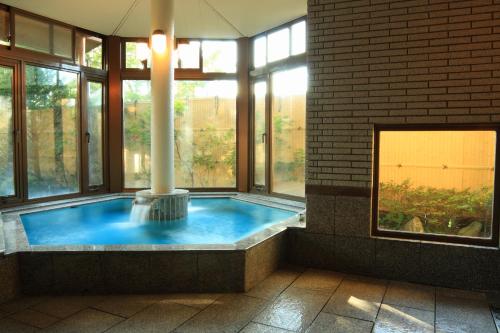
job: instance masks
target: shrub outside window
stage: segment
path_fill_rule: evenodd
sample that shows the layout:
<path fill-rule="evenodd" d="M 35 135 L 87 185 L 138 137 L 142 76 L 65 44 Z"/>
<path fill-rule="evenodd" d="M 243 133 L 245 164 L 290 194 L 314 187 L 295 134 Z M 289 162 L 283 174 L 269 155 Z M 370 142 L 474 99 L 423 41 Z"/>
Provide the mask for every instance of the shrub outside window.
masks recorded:
<path fill-rule="evenodd" d="M 497 130 L 492 127 L 460 127 L 438 128 L 430 126 L 406 129 L 394 127 L 376 128 L 375 135 L 375 159 L 373 208 L 374 234 L 388 236 L 481 244 L 497 242 L 497 228 L 494 217 L 495 162 L 497 140 Z"/>

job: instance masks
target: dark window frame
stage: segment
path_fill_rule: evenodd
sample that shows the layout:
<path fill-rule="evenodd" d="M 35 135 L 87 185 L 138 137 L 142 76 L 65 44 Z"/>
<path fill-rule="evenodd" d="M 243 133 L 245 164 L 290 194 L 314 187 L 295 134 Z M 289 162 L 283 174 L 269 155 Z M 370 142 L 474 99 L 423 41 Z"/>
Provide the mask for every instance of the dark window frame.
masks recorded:
<path fill-rule="evenodd" d="M 419 241 L 425 241 L 456 244 L 473 245 L 493 247 L 498 247 L 499 243 L 499 224 L 500 202 L 497 193 L 500 193 L 500 174 L 497 165 L 500 148 L 500 124 L 481 124 L 476 124 L 375 124 L 373 135 L 373 158 L 371 208 L 371 236 L 378 237 Z M 481 238 L 462 237 L 451 235 L 412 233 L 401 231 L 382 230 L 378 228 L 378 203 L 379 181 L 379 170 L 380 132 L 387 131 L 482 131 L 496 131 L 495 158 L 495 166 L 493 188 L 493 205 L 491 235 L 491 239 Z"/>
<path fill-rule="evenodd" d="M 274 192 L 272 188 L 272 123 L 272 100 L 273 96 L 272 87 L 272 77 L 274 73 L 288 70 L 292 70 L 303 66 L 307 67 L 307 45 L 304 53 L 296 55 L 291 55 L 291 38 L 291 27 L 295 24 L 305 20 L 306 24 L 306 43 L 307 41 L 307 16 L 303 16 L 271 29 L 258 34 L 250 38 L 249 45 L 249 83 L 250 87 L 249 106 L 249 150 L 248 148 L 249 191 L 253 193 L 269 195 L 276 197 L 293 200 L 305 201 L 305 196 L 303 197 Z M 262 81 L 267 83 L 266 108 L 266 174 L 266 182 L 265 186 L 256 186 L 255 183 L 254 167 L 255 163 L 254 148 L 255 135 L 254 131 L 255 127 L 254 121 L 255 115 L 253 89 L 254 84 Z M 267 60 L 267 35 L 288 27 L 290 30 L 289 37 L 290 41 L 289 45 L 290 51 L 290 55 L 286 58 L 269 63 Z M 256 68 L 254 66 L 254 40 L 264 36 L 266 37 L 266 65 Z"/>

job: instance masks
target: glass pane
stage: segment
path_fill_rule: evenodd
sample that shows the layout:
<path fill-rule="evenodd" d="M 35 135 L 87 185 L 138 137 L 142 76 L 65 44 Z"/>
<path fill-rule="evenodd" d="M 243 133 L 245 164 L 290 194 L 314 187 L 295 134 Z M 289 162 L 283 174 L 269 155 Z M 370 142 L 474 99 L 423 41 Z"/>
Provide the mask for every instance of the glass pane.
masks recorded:
<path fill-rule="evenodd" d="M 15 195 L 14 168 L 14 150 L 13 133 L 14 129 L 13 116 L 13 99 L 12 95 L 13 85 L 13 69 L 6 67 L 0 67 L 0 142 L 3 144 L 0 144 L 0 196 L 10 196 Z"/>
<path fill-rule="evenodd" d="M 236 81 L 176 81 L 174 106 L 175 112 L 175 150 L 176 186 L 181 187 L 234 187 L 236 182 L 236 105 L 237 85 Z M 150 140 L 151 90 L 149 81 L 123 81 L 125 188 L 147 188 L 150 184 Z"/>
<path fill-rule="evenodd" d="M 261 37 L 254 40 L 254 47 L 253 54 L 254 58 L 253 60 L 253 64 L 255 68 L 261 67 L 266 65 L 267 61 L 267 39 L 264 35 L 264 37 Z"/>
<path fill-rule="evenodd" d="M 150 81 L 142 80 L 123 80 L 123 115 L 124 137 L 124 172 L 125 188 L 146 188 L 150 186 L 150 146 L 151 100 L 151 92 Z"/>
<path fill-rule="evenodd" d="M 266 106 L 267 84 L 266 82 L 259 82 L 254 85 L 254 160 L 254 185 L 261 186 L 265 186 L 266 182 L 266 121 L 265 117 L 266 113 Z"/>
<path fill-rule="evenodd" d="M 50 53 L 50 28 L 49 23 L 43 22 L 20 15 L 15 15 L 15 41 L 16 47 L 18 47 L 41 52 L 46 53 Z"/>
<path fill-rule="evenodd" d="M 147 67 L 150 68 L 151 62 L 149 49 L 147 43 L 143 42 L 125 42 L 125 56 L 126 68 L 130 68 L 143 69 L 143 65 L 142 60 L 147 60 Z"/>
<path fill-rule="evenodd" d="M 10 16 L 9 12 L 4 10 L 0 10 L 0 45 L 10 45 L 9 37 L 10 33 Z"/>
<path fill-rule="evenodd" d="M 235 187 L 236 181 L 236 107 L 237 81 L 177 81 L 175 95 L 175 147 L 176 183 L 178 187 Z"/>
<path fill-rule="evenodd" d="M 35 198 L 79 192 L 79 159 L 78 138 L 79 134 L 78 74 L 27 65 L 26 70 L 26 113 L 28 177 L 28 198 Z"/>
<path fill-rule="evenodd" d="M 235 73 L 237 69 L 237 43 L 234 41 L 205 41 L 202 43 L 203 65 L 203 72 L 208 73 L 214 72 Z"/>
<path fill-rule="evenodd" d="M 89 186 L 96 186 L 104 184 L 103 177 L 103 114 L 103 90 L 102 83 L 98 82 L 88 82 L 87 118 L 88 144 L 89 183 Z"/>
<path fill-rule="evenodd" d="M 306 22 L 304 21 L 300 21 L 302 22 L 297 23 L 292 26 L 292 55 L 296 55 L 304 53 L 306 50 Z"/>
<path fill-rule="evenodd" d="M 72 51 L 72 30 L 65 27 L 58 26 L 53 24 L 53 50 L 52 54 L 63 57 L 68 58 L 73 58 Z"/>
<path fill-rule="evenodd" d="M 494 181 L 496 131 L 445 131 L 380 131 L 379 164 L 378 217 L 378 229 L 407 232 L 451 235 L 461 237 L 492 238 L 493 189 Z"/>
<path fill-rule="evenodd" d="M 76 61 L 79 65 L 95 68 L 102 69 L 102 61 L 103 55 L 102 40 L 101 38 L 80 32 L 77 31 L 75 34 L 75 45 Z"/>
<path fill-rule="evenodd" d="M 273 75 L 272 80 L 272 188 L 273 192 L 299 196 L 304 196 L 305 192 L 304 186 L 305 168 L 305 113 L 307 82 L 307 71 L 306 67 L 301 67 L 296 69 L 279 72 Z"/>
<path fill-rule="evenodd" d="M 268 34 L 268 41 L 267 45 L 268 49 L 268 53 L 267 58 L 269 62 L 280 60 L 288 57 L 290 50 L 290 43 L 289 28 L 287 28 Z"/>
<path fill-rule="evenodd" d="M 201 43 L 198 41 L 191 41 L 188 43 L 184 43 L 178 44 L 177 49 L 177 55 L 178 59 L 177 63 L 179 68 L 192 69 L 196 69 L 200 68 L 200 47 Z"/>

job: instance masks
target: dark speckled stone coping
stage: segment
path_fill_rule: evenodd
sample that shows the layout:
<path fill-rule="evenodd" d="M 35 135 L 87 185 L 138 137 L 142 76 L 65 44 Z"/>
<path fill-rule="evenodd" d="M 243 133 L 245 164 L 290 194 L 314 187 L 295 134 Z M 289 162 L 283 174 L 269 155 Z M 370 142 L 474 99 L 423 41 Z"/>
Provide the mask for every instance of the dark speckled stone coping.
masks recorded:
<path fill-rule="evenodd" d="M 22 292 L 26 294 L 118 293 L 187 292 L 235 292 L 248 290 L 275 270 L 285 260 L 286 232 L 288 227 L 303 228 L 305 223 L 299 221 L 299 214 L 304 211 L 305 203 L 259 195 L 235 193 L 201 193 L 191 197 L 231 197 L 235 199 L 298 212 L 298 214 L 288 219 L 273 225 L 234 244 L 170 245 L 110 245 L 33 246 L 29 244 L 23 225 L 20 220 L 20 214 L 59 208 L 126 197 L 133 197 L 133 194 L 107 195 L 25 206 L 1 211 L 0 227 L 3 224 L 4 244 L 5 255 L 17 255 L 19 260 L 20 282 Z"/>

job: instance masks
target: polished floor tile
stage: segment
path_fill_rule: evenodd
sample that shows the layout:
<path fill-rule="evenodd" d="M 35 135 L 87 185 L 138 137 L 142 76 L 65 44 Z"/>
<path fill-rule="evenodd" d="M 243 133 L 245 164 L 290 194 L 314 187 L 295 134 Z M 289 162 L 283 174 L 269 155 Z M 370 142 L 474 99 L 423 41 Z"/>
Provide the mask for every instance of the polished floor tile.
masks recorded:
<path fill-rule="evenodd" d="M 33 310 L 59 318 L 65 318 L 82 310 L 88 307 L 102 302 L 104 298 L 101 296 L 64 296 L 59 297 L 51 297 L 44 301 L 32 307 Z"/>
<path fill-rule="evenodd" d="M 199 309 L 165 301 L 150 306 L 128 319 L 115 326 L 107 332 L 112 333 L 133 333 L 138 332 L 157 333 L 166 333 L 171 332 L 200 311 Z"/>
<path fill-rule="evenodd" d="M 485 293 L 466 290 L 457 289 L 445 288 L 438 287 L 437 289 L 436 287 L 436 296 L 443 296 L 459 298 L 463 299 L 478 300 L 487 301 L 487 297 Z"/>
<path fill-rule="evenodd" d="M 18 312 L 10 316 L 9 318 L 13 319 L 20 322 L 34 327 L 41 328 L 45 328 L 53 324 L 59 320 L 58 318 L 36 311 L 30 309 L 26 309 Z"/>
<path fill-rule="evenodd" d="M 369 333 L 372 331 L 373 323 L 372 322 L 346 317 L 336 315 L 322 312 L 320 313 L 312 324 L 305 333 Z"/>
<path fill-rule="evenodd" d="M 497 308 L 495 307 L 491 309 L 492 311 L 493 318 L 496 326 L 497 327 L 497 331 L 500 332 L 500 308 Z"/>
<path fill-rule="evenodd" d="M 3 333 L 32 333 L 40 331 L 36 328 L 16 321 L 8 318 L 3 318 L 5 319 L 0 319 L 0 332 Z"/>
<path fill-rule="evenodd" d="M 265 301 L 260 299 L 238 294 L 229 294 L 220 298 L 212 304 L 189 320 L 176 330 L 176 332 L 205 333 L 237 332 L 249 323 L 252 319 L 265 305 Z"/>
<path fill-rule="evenodd" d="M 250 322 L 244 329 L 239 332 L 242 333 L 285 333 L 294 332 L 292 331 L 286 330 L 279 328 L 261 324 L 253 322 Z"/>
<path fill-rule="evenodd" d="M 330 294 L 323 291 L 314 290 L 290 287 L 283 293 L 255 318 L 254 321 L 263 324 L 281 328 L 294 331 L 303 330 L 309 326 L 328 300 Z"/>
<path fill-rule="evenodd" d="M 408 307 L 423 310 L 434 311 L 435 305 L 435 291 L 433 287 L 426 286 L 408 283 L 397 282 L 392 281 L 389 285 L 386 293 L 384 297 L 383 303 L 400 306 Z"/>
<path fill-rule="evenodd" d="M 103 332 L 124 320 L 123 318 L 92 309 L 86 309 L 57 323 L 43 332 L 52 333 L 88 333 Z"/>
<path fill-rule="evenodd" d="M 276 297 L 288 287 L 300 275 L 300 271 L 289 269 L 284 270 L 279 270 L 275 272 L 263 281 L 249 291 L 248 290 L 247 295 L 264 299 L 272 300 Z"/>
<path fill-rule="evenodd" d="M 21 297 L 6 303 L 0 304 L 0 311 L 10 314 L 15 313 L 33 306 L 42 302 L 48 298 L 45 297 Z"/>
<path fill-rule="evenodd" d="M 383 304 L 377 317 L 373 331 L 375 333 L 391 333 L 395 332 L 408 333 L 434 333 L 434 312 L 400 306 L 385 304 Z"/>
<path fill-rule="evenodd" d="M 360 280 L 346 279 L 345 278 L 325 307 L 324 312 L 365 320 L 374 321 L 376 317 L 386 289 L 386 285 L 384 281 L 359 279 Z"/>
<path fill-rule="evenodd" d="M 200 309 L 204 309 L 213 303 L 219 298 L 223 296 L 223 294 L 171 294 L 169 295 L 164 295 L 163 299 L 175 303 L 192 307 Z"/>
<path fill-rule="evenodd" d="M 292 287 L 302 288 L 306 289 L 319 290 L 330 292 L 334 292 L 341 282 L 343 278 L 343 274 L 337 272 L 320 270 L 308 269 L 297 279 L 296 279 L 292 285 Z"/>
<path fill-rule="evenodd" d="M 467 332 L 496 333 L 496 329 L 488 303 L 484 300 L 480 299 L 469 299 L 454 297 L 440 295 L 438 294 L 436 298 L 436 332 Z"/>
<path fill-rule="evenodd" d="M 128 318 L 147 307 L 160 300 L 160 296 L 148 295 L 117 295 L 106 297 L 103 301 L 94 306 L 95 309 L 119 316 Z"/>

